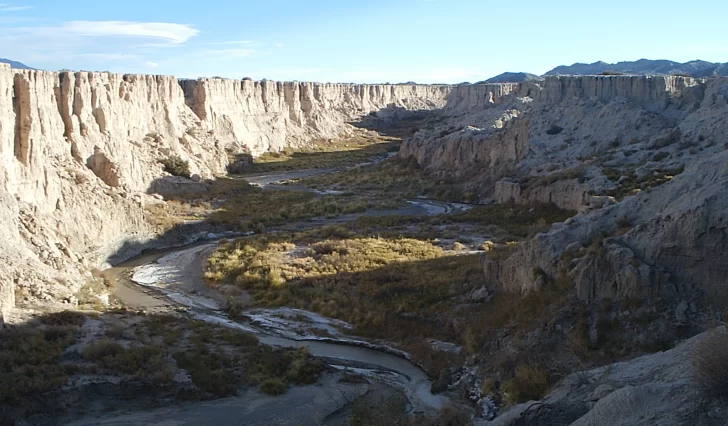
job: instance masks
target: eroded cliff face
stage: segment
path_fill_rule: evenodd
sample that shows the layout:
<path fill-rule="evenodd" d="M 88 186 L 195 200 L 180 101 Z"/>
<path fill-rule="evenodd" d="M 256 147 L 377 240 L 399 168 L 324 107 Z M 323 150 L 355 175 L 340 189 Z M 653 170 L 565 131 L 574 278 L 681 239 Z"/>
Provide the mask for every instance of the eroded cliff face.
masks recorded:
<path fill-rule="evenodd" d="M 180 81 L 190 107 L 215 133 L 219 139 L 238 148 L 246 148 L 255 156 L 267 151 L 279 151 L 290 146 L 299 146 L 315 139 L 334 138 L 349 130 L 343 123 L 357 120 L 371 112 L 381 111 L 386 115 L 391 110 L 429 110 L 444 107 L 450 86 L 321 84 L 313 83 L 231 80 L 213 78 Z"/>
<path fill-rule="evenodd" d="M 145 207 L 160 201 L 146 193 L 181 186 L 167 175 L 158 161 L 176 155 L 189 162 L 191 173 L 204 179 L 225 173 L 229 152 L 249 151 L 256 154 L 302 144 L 317 138 L 331 138 L 351 130 L 347 122 L 375 111 L 429 109 L 442 107 L 449 92 L 448 86 L 384 85 L 340 85 L 238 81 L 215 79 L 181 82 L 170 76 L 131 75 L 85 72 L 50 72 L 12 69 L 0 63 L 0 234 L 0 262 L 0 316 L 14 306 L 16 293 L 23 299 L 74 303 L 73 293 L 88 277 L 88 269 L 102 264 L 113 255 L 118 259 L 133 255 L 155 238 L 155 232 L 145 219 Z"/>
<path fill-rule="evenodd" d="M 420 131 L 403 145 L 400 156 L 413 157 L 432 174 L 465 182 L 484 201 L 527 203 L 548 203 L 579 212 L 575 217 L 522 244 L 512 255 L 497 259 L 484 256 L 483 268 L 492 289 L 523 293 L 536 291 L 548 283 L 570 281 L 584 300 L 659 296 L 677 299 L 695 288 L 712 297 L 724 290 L 723 277 L 728 273 L 723 258 L 728 255 L 725 209 L 728 198 L 728 154 L 725 135 L 728 130 L 728 79 L 699 80 L 674 76 L 585 76 L 548 78 L 543 82 L 501 86 L 497 85 L 458 86 L 450 95 L 443 125 Z"/>

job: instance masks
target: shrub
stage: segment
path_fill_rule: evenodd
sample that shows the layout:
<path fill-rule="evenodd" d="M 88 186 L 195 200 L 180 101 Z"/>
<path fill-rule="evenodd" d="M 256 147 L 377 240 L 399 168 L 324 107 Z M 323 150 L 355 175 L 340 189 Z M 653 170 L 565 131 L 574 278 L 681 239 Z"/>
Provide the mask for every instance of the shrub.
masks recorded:
<path fill-rule="evenodd" d="M 53 313 L 46 315 L 41 318 L 41 323 L 48 325 L 69 325 L 80 326 L 84 324 L 86 317 L 84 314 L 78 312 L 70 311 L 66 310 L 61 312 Z"/>
<path fill-rule="evenodd" d="M 67 377 L 64 367 L 60 363 L 60 359 L 65 349 L 75 342 L 78 327 L 65 325 L 67 326 L 52 326 L 44 330 L 35 329 L 31 331 L 4 330 L 0 332 L 0 408 L 0 422 L 4 413 L 4 406 L 25 404 L 26 398 L 42 398 L 42 393 L 59 388 L 66 383 Z"/>
<path fill-rule="evenodd" d="M 188 178 L 190 178 L 190 172 L 189 165 L 188 161 L 181 160 L 181 157 L 175 155 L 159 161 L 164 167 L 164 171 L 168 172 L 174 176 L 178 176 Z"/>
<path fill-rule="evenodd" d="M 300 348 L 295 353 L 287 371 L 286 376 L 287 381 L 299 385 L 316 383 L 320 374 L 323 369 L 323 363 L 319 360 L 311 357 L 307 348 Z"/>
<path fill-rule="evenodd" d="M 692 353 L 694 377 L 699 385 L 709 394 L 717 396 L 728 396 L 728 358 L 725 356 L 728 351 L 728 332 L 722 330 L 709 333 L 701 340 L 697 342 Z"/>
<path fill-rule="evenodd" d="M 83 349 L 83 353 L 84 357 L 90 360 L 100 360 L 107 357 L 113 357 L 125 351 L 125 348 L 120 343 L 106 339 L 104 339 L 91 343 Z"/>
<path fill-rule="evenodd" d="M 354 402 L 348 424 L 352 426 L 379 426 L 402 425 L 406 422 L 407 399 L 404 395 L 398 392 L 390 391 L 386 391 L 382 394 L 370 393 L 361 397 Z"/>
<path fill-rule="evenodd" d="M 190 375 L 194 384 L 205 391 L 220 397 L 237 394 L 238 377 L 230 372 L 229 367 L 231 360 L 222 353 L 213 353 L 201 344 L 192 349 L 178 352 L 173 355 L 180 368 L 186 370 Z"/>
<path fill-rule="evenodd" d="M 506 402 L 510 405 L 540 399 L 547 393 L 550 387 L 550 375 L 543 367 L 532 365 L 522 365 L 517 368 L 515 377 L 503 383 L 502 389 L 506 396 Z"/>
<path fill-rule="evenodd" d="M 607 76 L 617 76 L 624 75 L 624 73 L 612 70 L 606 70 L 601 73 L 600 74 L 600 75 Z"/>
<path fill-rule="evenodd" d="M 283 394 L 287 391 L 287 386 L 282 380 L 278 379 L 271 378 L 264 381 L 260 386 L 260 390 L 264 393 L 275 396 Z"/>

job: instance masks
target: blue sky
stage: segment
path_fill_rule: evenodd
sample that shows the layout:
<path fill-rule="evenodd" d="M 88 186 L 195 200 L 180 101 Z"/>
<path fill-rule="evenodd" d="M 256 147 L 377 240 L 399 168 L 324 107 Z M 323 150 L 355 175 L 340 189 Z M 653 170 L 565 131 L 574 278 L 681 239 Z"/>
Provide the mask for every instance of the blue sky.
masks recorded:
<path fill-rule="evenodd" d="M 672 0 L 548 1 L 521 0 L 517 2 L 481 0 L 324 0 L 190 1 L 126 0 L 120 1 L 0 0 L 0 39 L 0 56 L 20 61 L 36 68 L 110 71 L 125 73 L 171 74 L 183 77 L 215 76 L 283 80 L 349 82 L 390 82 L 453 83 L 482 80 L 505 71 L 524 71 L 541 74 L 558 65 L 582 62 L 652 59 L 728 61 L 727 1 L 707 0 L 692 5 Z"/>

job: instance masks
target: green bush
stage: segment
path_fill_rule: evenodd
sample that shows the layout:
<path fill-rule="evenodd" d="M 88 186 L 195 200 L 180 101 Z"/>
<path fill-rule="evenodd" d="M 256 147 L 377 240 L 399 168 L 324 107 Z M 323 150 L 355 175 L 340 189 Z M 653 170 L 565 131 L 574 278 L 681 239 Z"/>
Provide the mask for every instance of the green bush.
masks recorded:
<path fill-rule="evenodd" d="M 181 160 L 181 157 L 175 155 L 159 161 L 164 167 L 164 171 L 168 172 L 174 176 L 178 176 L 188 178 L 190 178 L 190 172 L 189 165 L 188 161 Z"/>

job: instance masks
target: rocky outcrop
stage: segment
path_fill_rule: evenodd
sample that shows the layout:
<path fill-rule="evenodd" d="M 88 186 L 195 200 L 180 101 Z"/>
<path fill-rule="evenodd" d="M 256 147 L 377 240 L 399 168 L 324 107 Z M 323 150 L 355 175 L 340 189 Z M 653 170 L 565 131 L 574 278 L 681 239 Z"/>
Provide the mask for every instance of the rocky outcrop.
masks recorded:
<path fill-rule="evenodd" d="M 87 159 L 87 167 L 106 184 L 111 187 L 120 187 L 120 177 L 117 165 L 113 162 L 96 146 L 94 149 L 94 154 Z"/>
<path fill-rule="evenodd" d="M 716 337 L 714 333 L 725 333 L 723 328 L 694 337 L 669 350 L 569 375 L 544 398 L 539 401 L 531 401 L 510 407 L 500 416 L 491 421 L 475 421 L 478 426 L 511 426 L 527 424 L 566 424 L 581 426 L 656 424 L 670 426 L 695 422 L 699 424 L 724 424 L 724 403 L 718 398 L 709 398 L 695 378 L 693 362 L 693 353 L 708 341 Z"/>
<path fill-rule="evenodd" d="M 681 124 L 682 134 L 701 134 L 702 145 L 696 140 L 690 152 L 683 152 L 686 170 L 665 184 L 640 192 L 617 203 L 608 199 L 604 208 L 584 212 L 563 224 L 557 224 L 552 231 L 537 236 L 524 244 L 510 258 L 488 261 L 484 271 L 494 287 L 521 293 L 533 291 L 537 287 L 532 270 L 541 270 L 552 280 L 570 280 L 583 300 L 656 297 L 675 298 L 684 293 L 697 290 L 712 297 L 722 296 L 725 292 L 724 278 L 728 272 L 723 259 L 728 253 L 728 239 L 726 210 L 728 182 L 728 152 L 723 145 L 716 146 L 710 140 L 720 140 L 719 124 L 726 125 L 725 118 L 716 118 L 717 110 L 723 109 L 722 95 L 705 99 L 701 107 L 684 116 Z M 524 192 L 519 184 L 512 182 L 499 182 L 496 188 L 501 200 L 523 201 Z M 724 93 L 726 81 L 714 83 L 722 88 L 708 86 L 708 93 Z M 592 207 L 600 208 L 604 197 L 591 196 Z M 546 187 L 555 190 L 569 181 L 561 181 Z"/>
<path fill-rule="evenodd" d="M 469 126 L 459 129 L 451 128 L 443 129 L 436 137 L 427 131 L 419 131 L 403 145 L 399 153 L 400 158 L 414 158 L 423 167 L 438 176 L 459 179 L 472 178 L 482 184 L 495 181 L 513 170 L 516 165 L 528 152 L 529 120 L 519 119 L 517 110 L 508 110 L 495 119 L 490 127 L 483 128 Z M 437 142 L 433 144 L 433 138 L 438 138 Z"/>
<path fill-rule="evenodd" d="M 728 255 L 728 237 L 725 230 L 726 145 L 721 141 L 728 128 L 728 79 L 699 80 L 675 76 L 586 76 L 578 77 L 547 77 L 544 81 L 500 85 L 486 84 L 457 86 L 450 94 L 440 125 L 421 130 L 401 146 L 400 157 L 413 157 L 431 175 L 464 183 L 483 201 L 526 203 L 550 203 L 581 214 L 522 244 L 510 257 L 484 260 L 483 266 L 489 288 L 525 294 L 555 282 L 571 281 L 580 297 L 586 300 L 658 296 L 673 297 L 694 288 L 712 295 L 722 289 L 721 277 L 727 273 L 720 258 Z"/>

